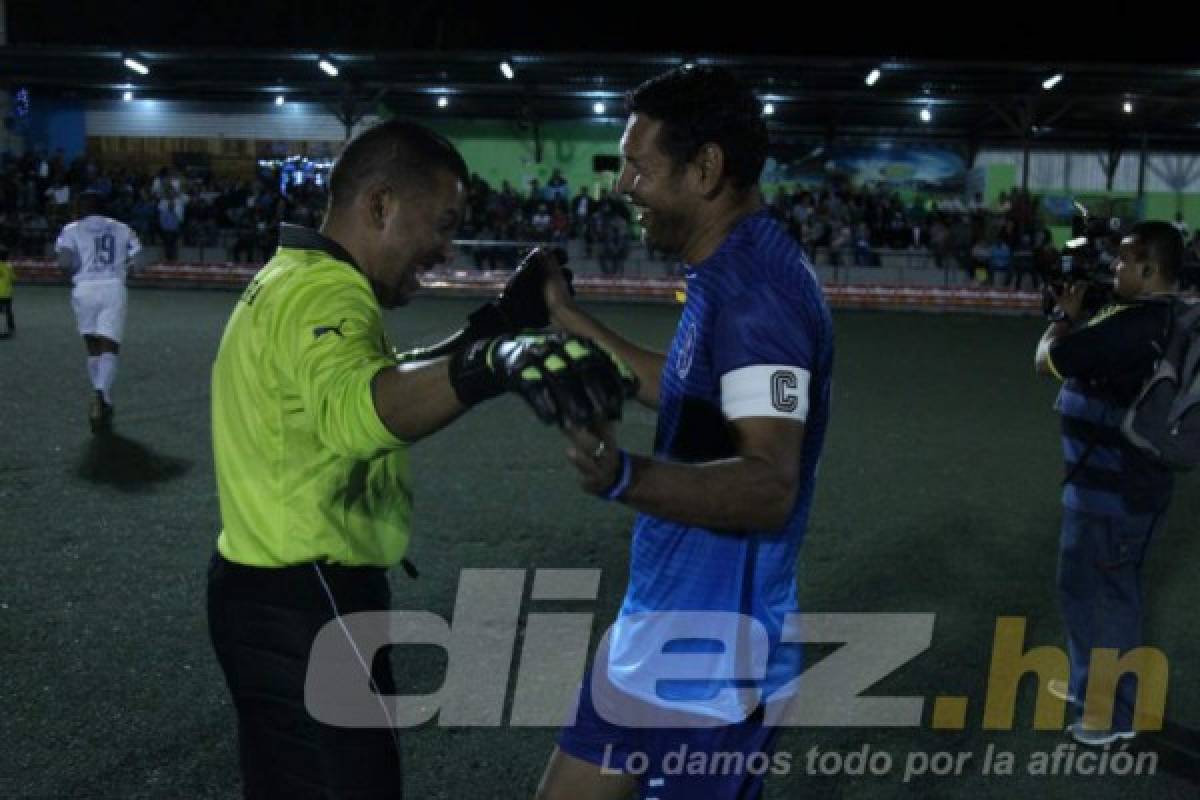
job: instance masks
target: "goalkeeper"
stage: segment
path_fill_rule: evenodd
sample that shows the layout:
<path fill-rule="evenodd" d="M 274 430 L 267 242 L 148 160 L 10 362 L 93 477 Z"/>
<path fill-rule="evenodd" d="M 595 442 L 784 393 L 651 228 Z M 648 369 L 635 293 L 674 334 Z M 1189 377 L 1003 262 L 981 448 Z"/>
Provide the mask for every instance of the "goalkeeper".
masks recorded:
<path fill-rule="evenodd" d="M 617 417 L 632 383 L 605 352 L 579 337 L 519 333 L 548 323 L 543 291 L 549 256 L 536 253 L 521 266 L 498 299 L 472 314 L 465 328 L 438 347 L 397 359 L 387 341 L 380 308 L 401 306 L 418 285 L 416 273 L 446 259 L 462 213 L 467 169 L 453 145 L 420 125 L 394 120 L 369 129 L 347 145 L 331 172 L 329 206 L 321 232 L 284 225 L 279 250 L 242 295 L 225 329 L 212 374 L 212 431 L 222 527 L 208 574 L 209 632 L 237 713 L 240 762 L 245 797 L 399 798 L 403 794 L 397 732 L 382 702 L 371 728 L 336 728 L 320 724 L 305 711 L 305 679 L 310 644 L 325 624 L 337 620 L 358 660 L 347 667 L 346 681 L 367 682 L 381 695 L 395 692 L 388 660 L 359 650 L 342 615 L 390 608 L 387 568 L 403 561 L 409 538 L 408 445 L 439 430 L 472 406 L 509 390 L 523 396 L 543 422 L 579 426 Z"/>

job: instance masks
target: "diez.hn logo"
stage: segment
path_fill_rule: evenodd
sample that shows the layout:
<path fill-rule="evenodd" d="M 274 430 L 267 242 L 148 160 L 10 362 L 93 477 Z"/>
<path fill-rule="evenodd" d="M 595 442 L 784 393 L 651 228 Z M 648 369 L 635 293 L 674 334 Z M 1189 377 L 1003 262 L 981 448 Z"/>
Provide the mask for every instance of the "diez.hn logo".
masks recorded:
<path fill-rule="evenodd" d="M 841 644 L 838 648 L 771 693 L 762 692 L 769 659 L 768 631 L 759 619 L 735 612 L 661 611 L 622 616 L 600 641 L 591 667 L 595 707 L 611 724 L 632 727 L 713 727 L 746 718 L 761 705 L 768 725 L 790 727 L 920 727 L 924 722 L 939 730 L 964 730 L 970 699 L 966 696 L 936 696 L 927 716 L 927 697 L 866 695 L 875 684 L 909 664 L 933 644 L 934 613 L 795 613 L 786 615 L 777 639 L 786 644 Z M 461 573 L 452 624 L 435 613 L 422 611 L 360 612 L 333 619 L 318 633 L 310 653 L 305 690 L 306 709 L 319 722 L 344 727 L 416 727 L 438 716 L 440 726 L 499 727 L 506 721 L 513 727 L 558 727 L 574 708 L 587 663 L 594 613 L 528 610 L 516 669 L 513 673 L 527 574 L 524 569 L 467 569 Z M 1011 730 L 1015 725 L 1018 687 L 1031 673 L 1038 681 L 1033 728 L 1061 731 L 1067 705 L 1046 690 L 1051 680 L 1066 681 L 1068 660 L 1060 647 L 1025 647 L 1025 619 L 1017 617 L 997 618 L 980 722 L 983 730 Z M 1111 725 L 1118 680 L 1129 675 L 1137 680 L 1134 726 L 1139 730 L 1161 730 L 1167 690 L 1167 659 L 1159 649 L 1142 647 L 1123 654 L 1105 648 L 1093 651 L 1083 714 L 1086 726 L 1105 729 Z M 386 646 L 443 649 L 447 662 L 442 687 L 427 694 L 381 695 L 373 692 L 363 668 Z M 596 601 L 601 571 L 587 569 L 535 569 L 530 601 Z M 712 689 L 701 706 L 721 709 L 722 720 L 688 701 L 672 701 L 658 692 L 661 685 L 687 683 Z M 703 642 L 702 652 L 683 652 L 679 644 Z"/>

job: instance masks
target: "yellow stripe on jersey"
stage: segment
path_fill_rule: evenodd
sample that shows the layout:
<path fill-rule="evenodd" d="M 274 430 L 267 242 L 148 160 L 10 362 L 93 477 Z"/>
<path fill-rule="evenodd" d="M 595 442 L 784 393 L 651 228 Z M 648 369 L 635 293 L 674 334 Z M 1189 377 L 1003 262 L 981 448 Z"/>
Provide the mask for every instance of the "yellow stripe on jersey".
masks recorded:
<path fill-rule="evenodd" d="M 1101 309 L 1086 322 L 1084 327 L 1090 327 L 1110 318 L 1122 312 L 1134 307 L 1134 304 L 1114 303 Z M 1053 361 L 1052 353 L 1049 350 L 1046 354 L 1046 366 L 1054 377 L 1060 381 L 1065 380 L 1057 367 Z"/>
<path fill-rule="evenodd" d="M 1046 365 L 1053 377 L 1061 382 L 1065 380 L 1056 366 L 1055 366 L 1051 352 L 1047 350 L 1046 355 Z"/>
<path fill-rule="evenodd" d="M 1113 303 L 1100 310 L 1086 322 L 1085 327 L 1091 327 L 1112 317 L 1119 313 L 1126 311 L 1134 307 L 1134 304 L 1120 303 Z"/>
<path fill-rule="evenodd" d="M 380 421 L 372 399 L 371 380 L 380 370 L 396 365 L 386 341 L 380 308 L 364 275 L 348 264 L 319 249 L 302 249 L 282 246 L 242 295 L 225 329 L 212 374 L 212 431 L 222 523 L 217 549 L 229 561 L 254 566 L 282 566 L 317 560 L 349 565 L 391 566 L 404 557 L 409 537 L 410 500 L 407 449 Z"/>

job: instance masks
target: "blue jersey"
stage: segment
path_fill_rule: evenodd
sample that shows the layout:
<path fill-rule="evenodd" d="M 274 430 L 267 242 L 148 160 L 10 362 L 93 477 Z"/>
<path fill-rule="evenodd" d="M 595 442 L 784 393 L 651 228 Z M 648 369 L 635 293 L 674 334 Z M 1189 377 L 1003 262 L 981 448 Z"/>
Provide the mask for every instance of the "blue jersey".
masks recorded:
<path fill-rule="evenodd" d="M 730 419 L 755 416 L 785 416 L 805 422 L 798 493 L 788 521 L 779 531 L 727 532 L 692 527 L 642 513 L 634 526 L 629 586 L 609 644 L 609 674 L 615 685 L 652 703 L 658 698 L 729 720 L 742 719 L 750 709 L 720 689 L 746 681 L 656 681 L 637 674 L 649 651 L 714 653 L 713 645 L 642 613 L 664 611 L 722 611 L 754 617 L 766 633 L 744 647 L 766 661 L 766 681 L 753 682 L 764 698 L 799 674 L 801 661 L 800 645 L 779 645 L 785 615 L 797 611 L 796 562 L 806 528 L 829 411 L 833 347 L 832 321 L 820 285 L 806 255 L 793 238 L 764 211 L 741 220 L 711 258 L 686 269 L 686 301 L 662 374 L 655 456 L 672 461 L 698 463 L 732 457 L 737 454 Z M 733 660 L 749 655 L 724 652 L 719 669 L 727 676 Z M 680 639 L 664 648 L 664 639 Z"/>

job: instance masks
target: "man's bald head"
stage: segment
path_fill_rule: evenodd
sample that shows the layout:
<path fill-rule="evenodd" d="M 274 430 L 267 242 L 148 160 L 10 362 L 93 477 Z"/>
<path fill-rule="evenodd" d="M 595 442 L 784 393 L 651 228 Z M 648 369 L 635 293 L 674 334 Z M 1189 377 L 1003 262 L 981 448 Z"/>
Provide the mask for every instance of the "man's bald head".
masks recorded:
<path fill-rule="evenodd" d="M 346 145 L 331 171 L 329 208 L 332 216 L 352 207 L 358 197 L 382 185 L 399 192 L 429 190 L 436 172 L 444 170 L 465 183 L 467 178 L 467 167 L 458 151 L 441 135 L 416 123 L 402 120 L 391 120 L 375 125 L 357 136 Z"/>

